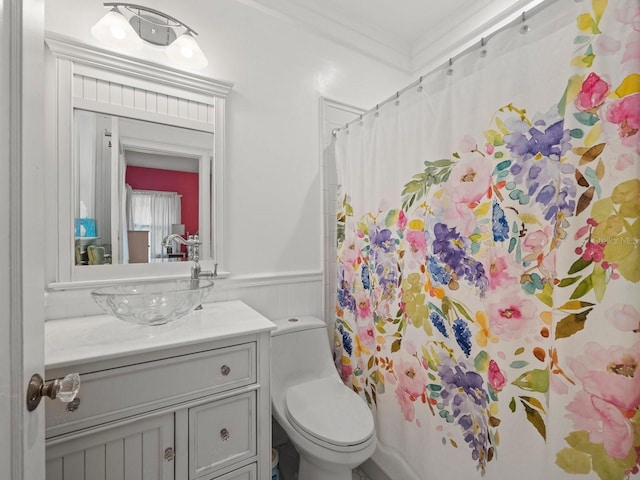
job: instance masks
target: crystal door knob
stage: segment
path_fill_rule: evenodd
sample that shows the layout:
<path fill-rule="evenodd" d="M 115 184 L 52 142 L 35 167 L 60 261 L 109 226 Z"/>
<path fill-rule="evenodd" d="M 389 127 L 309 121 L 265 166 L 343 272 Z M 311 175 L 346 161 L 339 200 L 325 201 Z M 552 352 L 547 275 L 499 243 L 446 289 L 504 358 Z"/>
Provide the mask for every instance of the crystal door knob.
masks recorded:
<path fill-rule="evenodd" d="M 64 403 L 69 403 L 75 399 L 80 389 L 80 375 L 77 373 L 72 373 L 67 375 L 62 380 L 53 380 L 54 389 L 57 384 L 57 391 L 55 391 L 53 396 L 47 395 L 53 399 L 57 398 Z M 50 382 L 46 382 L 45 385 Z"/>
<path fill-rule="evenodd" d="M 27 393 L 27 407 L 29 411 L 33 411 L 39 404 L 42 397 L 46 396 L 52 399 L 58 399 L 65 403 L 69 403 L 75 399 L 80 389 L 80 375 L 77 373 L 67 374 L 63 379 L 50 380 L 45 382 L 39 374 L 34 374 L 30 380 Z"/>

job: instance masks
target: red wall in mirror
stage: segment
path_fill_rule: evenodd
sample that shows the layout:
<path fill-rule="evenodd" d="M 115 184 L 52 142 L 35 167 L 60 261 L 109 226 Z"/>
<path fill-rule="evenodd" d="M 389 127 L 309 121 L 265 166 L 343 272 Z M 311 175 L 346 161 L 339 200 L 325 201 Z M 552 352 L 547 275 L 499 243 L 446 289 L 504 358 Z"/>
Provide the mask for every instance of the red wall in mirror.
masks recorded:
<path fill-rule="evenodd" d="M 199 190 L 198 173 L 149 168 L 132 166 L 127 166 L 125 177 L 125 182 L 130 185 L 133 189 L 176 192 L 182 196 L 181 209 L 181 215 L 182 221 L 185 225 L 186 233 L 192 235 L 198 232 L 199 204 Z"/>

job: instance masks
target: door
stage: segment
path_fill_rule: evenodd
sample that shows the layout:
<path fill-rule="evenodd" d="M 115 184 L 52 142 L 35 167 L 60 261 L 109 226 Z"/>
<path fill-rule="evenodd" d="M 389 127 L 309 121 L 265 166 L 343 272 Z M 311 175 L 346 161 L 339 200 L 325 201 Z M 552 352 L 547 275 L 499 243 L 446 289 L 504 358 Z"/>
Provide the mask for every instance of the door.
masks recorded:
<path fill-rule="evenodd" d="M 128 237 L 129 263 L 149 263 L 149 231 L 140 231 L 128 230 Z"/>
<path fill-rule="evenodd" d="M 32 413 L 26 411 L 26 388 L 32 373 L 43 374 L 44 298 L 44 258 L 42 245 L 44 240 L 44 205 L 42 172 L 44 127 L 43 121 L 44 33 L 44 2 L 40 0 L 0 0 L 0 59 L 4 67 L 0 70 L 0 235 L 0 478 L 16 480 L 42 480 L 44 476 L 44 411 L 42 407 Z"/>

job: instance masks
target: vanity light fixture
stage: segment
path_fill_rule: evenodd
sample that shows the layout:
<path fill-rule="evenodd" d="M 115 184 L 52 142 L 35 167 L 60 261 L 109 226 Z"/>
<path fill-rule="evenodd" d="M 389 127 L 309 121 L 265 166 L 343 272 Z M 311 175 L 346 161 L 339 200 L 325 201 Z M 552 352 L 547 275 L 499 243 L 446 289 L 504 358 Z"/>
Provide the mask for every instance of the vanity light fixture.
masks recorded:
<path fill-rule="evenodd" d="M 112 2 L 105 2 L 103 6 L 112 8 L 102 19 L 92 27 L 91 32 L 96 39 L 109 46 L 123 50 L 131 51 L 140 50 L 146 42 L 156 46 L 166 47 L 165 53 L 177 66 L 198 69 L 206 67 L 209 63 L 194 38 L 197 33 L 182 22 L 157 10 L 147 7 L 128 3 Z M 131 15 L 129 19 L 124 15 L 123 10 Z M 180 34 L 176 33 L 176 28 Z"/>

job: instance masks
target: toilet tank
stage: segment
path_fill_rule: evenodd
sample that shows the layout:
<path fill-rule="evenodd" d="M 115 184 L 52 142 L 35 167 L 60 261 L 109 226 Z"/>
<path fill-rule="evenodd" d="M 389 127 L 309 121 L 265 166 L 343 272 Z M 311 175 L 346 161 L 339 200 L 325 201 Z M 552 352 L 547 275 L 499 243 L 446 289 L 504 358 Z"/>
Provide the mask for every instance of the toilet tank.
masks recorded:
<path fill-rule="evenodd" d="M 326 323 L 316 317 L 308 316 L 293 317 L 274 320 L 277 327 L 272 333 L 272 348 L 271 352 L 272 382 L 283 386 L 295 384 L 332 375 L 337 375 L 328 339 Z"/>

